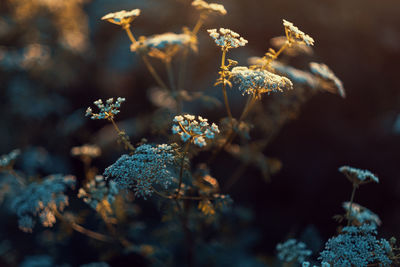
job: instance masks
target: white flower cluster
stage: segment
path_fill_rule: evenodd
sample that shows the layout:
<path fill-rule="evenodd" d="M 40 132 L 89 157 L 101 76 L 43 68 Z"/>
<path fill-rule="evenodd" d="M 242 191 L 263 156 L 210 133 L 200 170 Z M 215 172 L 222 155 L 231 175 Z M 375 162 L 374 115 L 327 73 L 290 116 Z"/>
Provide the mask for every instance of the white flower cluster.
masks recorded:
<path fill-rule="evenodd" d="M 172 125 L 172 130 L 173 134 L 178 134 L 183 142 L 185 142 L 189 140 L 199 147 L 203 147 L 206 146 L 206 139 L 213 139 L 216 134 L 220 132 L 218 127 L 214 122 L 209 126 L 208 120 L 199 116 L 197 118 L 193 115 L 186 114 L 182 116 L 180 115 L 175 117 L 173 121 L 177 124 Z"/>
<path fill-rule="evenodd" d="M 215 43 L 219 46 L 224 50 L 227 50 L 231 48 L 236 48 L 241 46 L 245 46 L 248 42 L 247 40 L 242 37 L 237 33 L 229 29 L 221 28 L 219 30 L 215 29 L 211 29 L 207 30 L 210 36 L 214 39 Z"/>
<path fill-rule="evenodd" d="M 349 180 L 351 182 L 354 184 L 362 184 L 366 183 L 373 182 L 379 183 L 379 178 L 374 174 L 368 170 L 364 170 L 348 166 L 343 166 L 339 168 L 339 171 L 345 175 Z"/>
<path fill-rule="evenodd" d="M 74 176 L 52 175 L 45 178 L 43 182 L 40 183 L 34 182 L 23 188 L 22 192 L 14 198 L 11 204 L 11 208 L 19 216 L 19 221 L 18 221 L 20 229 L 26 232 L 31 232 L 35 224 L 35 217 L 39 217 L 42 225 L 46 227 L 52 227 L 56 220 L 54 212 L 57 210 L 63 210 L 68 204 L 68 197 L 63 193 L 70 187 L 74 187 L 76 179 Z"/>
<path fill-rule="evenodd" d="M 140 15 L 141 10 L 139 9 L 134 9 L 130 11 L 123 10 L 118 12 L 116 12 L 107 14 L 100 19 L 105 20 L 106 20 L 114 24 L 121 25 L 129 25 L 134 19 Z"/>
<path fill-rule="evenodd" d="M 94 113 L 93 112 L 92 108 L 90 107 L 87 108 L 85 116 L 91 116 L 91 119 L 95 120 L 96 119 L 106 119 L 110 120 L 114 118 L 114 116 L 120 112 L 119 109 L 122 103 L 125 102 L 125 98 L 118 97 L 115 103 L 113 98 L 110 98 L 106 100 L 106 105 L 104 105 L 103 101 L 100 99 L 94 102 L 94 104 L 98 107 L 100 111 L 98 114 Z"/>
<path fill-rule="evenodd" d="M 265 70 L 260 70 L 250 69 L 243 66 L 239 66 L 235 67 L 231 70 L 231 76 L 235 83 L 239 84 L 239 89 L 243 94 L 252 94 L 258 97 L 262 93 L 267 93 L 272 92 L 283 91 L 283 89 L 293 89 L 293 84 L 288 78 L 274 74 Z"/>
<path fill-rule="evenodd" d="M 208 3 L 202 0 L 195 0 L 192 2 L 192 6 L 201 11 L 205 11 L 209 13 L 213 13 L 222 15 L 226 15 L 227 13 L 223 5 L 214 3 Z"/>
<path fill-rule="evenodd" d="M 333 83 L 336 89 L 338 94 L 343 97 L 346 95 L 344 87 L 342 82 L 341 81 L 326 64 L 311 62 L 309 65 L 312 73 L 320 77 L 329 82 Z"/>
<path fill-rule="evenodd" d="M 104 175 L 107 179 L 113 177 L 119 188 L 129 188 L 133 187 L 136 196 L 140 196 L 146 199 L 146 196 L 151 196 L 153 192 L 153 185 L 159 185 L 167 189 L 172 182 L 172 176 L 168 168 L 174 162 L 174 152 L 172 147 L 166 144 L 156 145 L 144 144 L 136 148 L 135 153 L 131 155 L 124 154 L 112 165 L 107 168 L 104 172 Z"/>
<path fill-rule="evenodd" d="M 286 34 L 287 32 L 288 41 L 291 42 L 295 41 L 298 42 L 304 43 L 309 46 L 313 46 L 314 44 L 314 39 L 300 30 L 290 22 L 286 20 L 283 19 L 283 24 L 285 28 Z"/>
<path fill-rule="evenodd" d="M 103 176 L 97 175 L 96 177 L 87 184 L 86 184 L 85 188 L 80 188 L 78 194 L 78 198 L 83 198 L 84 202 L 88 204 L 92 208 L 96 210 L 98 204 L 105 200 L 110 204 L 114 203 L 115 197 L 118 193 L 117 185 L 115 181 L 110 181 L 107 187 Z"/>
<path fill-rule="evenodd" d="M 148 48 L 155 48 L 161 50 L 168 48 L 166 47 L 177 46 L 181 46 L 181 47 L 185 46 L 189 44 L 191 40 L 191 36 L 187 34 L 183 33 L 182 34 L 178 34 L 170 32 L 166 32 L 168 33 L 159 34 L 148 37 L 140 44 Z"/>

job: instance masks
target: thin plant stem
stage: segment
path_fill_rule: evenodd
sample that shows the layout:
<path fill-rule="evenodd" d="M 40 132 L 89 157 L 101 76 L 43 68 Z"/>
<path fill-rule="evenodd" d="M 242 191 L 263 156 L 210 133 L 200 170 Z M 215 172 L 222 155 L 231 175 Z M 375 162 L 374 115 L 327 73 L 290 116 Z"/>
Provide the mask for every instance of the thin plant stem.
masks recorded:
<path fill-rule="evenodd" d="M 222 84 L 222 89 L 224 97 L 224 101 L 227 113 L 231 121 L 232 124 L 233 122 L 233 118 L 229 104 L 227 93 L 226 90 L 225 79 L 225 61 L 227 49 L 223 49 L 221 60 L 221 70 L 222 74 L 221 74 L 223 79 Z"/>
<path fill-rule="evenodd" d="M 348 222 L 347 226 L 350 226 L 350 215 L 352 208 L 353 203 L 356 189 L 357 189 L 357 187 L 354 183 L 353 185 L 353 188 L 350 201 L 350 205 L 347 212 L 347 218 Z"/>
<path fill-rule="evenodd" d="M 114 128 L 117 132 L 120 138 L 125 145 L 131 152 L 135 151 L 135 150 L 134 146 L 130 143 L 129 138 L 126 134 L 125 132 L 121 131 L 115 122 L 113 118 L 109 118 L 109 121 L 111 121 Z"/>
<path fill-rule="evenodd" d="M 166 85 L 160 77 L 157 72 L 152 65 L 148 59 L 146 55 L 144 55 L 141 53 L 139 53 L 142 59 L 146 66 L 149 71 L 160 87 L 164 88 L 164 89 L 168 90 L 168 86 Z M 125 30 L 132 44 L 134 44 L 137 42 L 130 28 L 129 23 L 128 25 L 123 27 Z"/>
<path fill-rule="evenodd" d="M 13 176 L 14 176 L 17 181 L 20 185 L 25 185 L 25 183 L 22 177 L 16 172 L 15 171 L 11 166 L 9 170 L 8 168 L 8 172 Z"/>
<path fill-rule="evenodd" d="M 186 154 L 189 148 L 190 142 L 192 140 L 188 140 L 188 141 L 185 145 L 181 162 L 180 166 L 179 179 L 178 186 L 178 190 L 176 194 L 177 197 L 179 197 L 179 194 L 181 189 L 183 177 L 184 162 L 185 160 Z"/>
<path fill-rule="evenodd" d="M 265 69 L 266 67 L 270 65 L 270 63 L 277 59 L 282 52 L 287 48 L 288 48 L 290 44 L 291 43 L 287 40 L 283 46 L 270 58 L 268 58 L 267 63 L 263 65 L 261 69 Z"/>
<path fill-rule="evenodd" d="M 222 191 L 224 192 L 228 192 L 228 191 L 240 178 L 247 168 L 248 167 L 248 163 L 241 163 L 236 169 L 232 176 L 227 180 L 224 186 Z"/>
<path fill-rule="evenodd" d="M 167 72 L 171 90 L 172 94 L 173 92 L 173 97 L 175 98 L 177 106 L 177 113 L 180 114 L 182 109 L 181 97 L 178 90 L 180 90 L 180 88 L 177 89 L 175 85 L 175 81 L 173 71 L 171 64 L 171 59 L 167 59 L 166 61 L 165 59 L 165 64 Z"/>

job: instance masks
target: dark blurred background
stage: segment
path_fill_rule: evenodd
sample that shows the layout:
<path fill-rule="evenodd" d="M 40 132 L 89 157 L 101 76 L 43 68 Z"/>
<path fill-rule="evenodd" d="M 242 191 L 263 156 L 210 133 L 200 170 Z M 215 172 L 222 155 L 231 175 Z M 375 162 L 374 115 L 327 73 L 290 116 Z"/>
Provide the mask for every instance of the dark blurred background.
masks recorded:
<path fill-rule="evenodd" d="M 217 1 L 224 5 L 228 12 L 226 16 L 213 18 L 207 21 L 199 35 L 199 53 L 191 56 L 186 90 L 203 91 L 221 98 L 220 88 L 213 88 L 219 66 L 220 52 L 206 33 L 204 29 L 225 27 L 236 31 L 249 41 L 247 47 L 233 50 L 229 56 L 245 65 L 249 56 L 262 56 L 270 46 L 269 39 L 283 34 L 282 18 L 290 21 L 315 39 L 314 55 L 290 59 L 291 65 L 307 70 L 309 61 L 323 62 L 328 65 L 343 82 L 347 95 L 346 99 L 326 93 L 317 94 L 303 106 L 296 120 L 288 122 L 264 153 L 281 160 L 283 169 L 267 183 L 256 168 L 248 167 L 241 178 L 231 189 L 230 193 L 236 204 L 247 206 L 254 212 L 254 227 L 258 230 L 259 238 L 254 247 L 257 254 L 273 254 L 276 243 L 290 236 L 298 237 L 307 229 L 317 229 L 323 242 L 335 233 L 337 224 L 331 217 L 342 212 L 341 203 L 350 199 L 351 185 L 337 169 L 344 164 L 372 171 L 380 178 L 380 184 L 363 186 L 357 191 L 355 201 L 377 213 L 383 222 L 379 232 L 383 237 L 400 236 L 400 213 L 397 209 L 400 202 L 399 158 L 400 144 L 400 86 L 399 82 L 400 60 L 400 3 L 395 0 L 337 0 L 333 1 L 245 0 Z M 156 34 L 169 31 L 180 32 L 183 25 L 193 27 L 198 15 L 187 0 L 92 0 L 2 0 L 0 4 L 0 144 L 0 154 L 4 154 L 15 148 L 21 148 L 27 156 L 18 162 L 18 168 L 29 170 L 31 165 L 38 166 L 38 173 L 64 172 L 78 175 L 82 172 L 80 162 L 70 157 L 71 147 L 88 143 L 99 143 L 104 150 L 103 157 L 95 162 L 101 171 L 122 152 L 114 146 L 113 137 L 103 122 L 90 120 L 84 117 L 84 111 L 95 99 L 121 96 L 128 98 L 118 119 L 137 143 L 143 136 L 156 141 L 145 117 L 156 109 L 148 97 L 148 89 L 155 85 L 138 56 L 129 50 L 129 40 L 119 27 L 99 20 L 104 14 L 124 9 L 140 8 L 143 14 L 134 22 L 133 32 L 136 36 Z M 222 106 L 210 107 L 187 105 L 184 110 L 217 120 L 224 111 Z M 229 160 L 223 159 L 212 165 L 212 173 L 222 184 L 233 172 Z M 236 104 L 233 113 L 238 116 L 243 100 L 240 94 L 230 93 L 231 101 Z"/>

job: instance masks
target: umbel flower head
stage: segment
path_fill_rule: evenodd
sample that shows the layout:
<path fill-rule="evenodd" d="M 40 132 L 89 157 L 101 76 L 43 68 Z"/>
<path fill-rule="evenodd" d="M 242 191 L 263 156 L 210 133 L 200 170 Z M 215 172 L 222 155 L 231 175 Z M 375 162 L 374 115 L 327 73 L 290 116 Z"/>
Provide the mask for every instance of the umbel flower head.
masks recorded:
<path fill-rule="evenodd" d="M 327 65 L 319 63 L 313 62 L 312 61 L 309 65 L 312 73 L 315 75 L 328 82 L 328 86 L 324 86 L 324 89 L 333 93 L 339 94 L 341 97 L 345 98 L 346 94 L 345 90 L 341 81 L 333 72 Z"/>
<path fill-rule="evenodd" d="M 208 3 L 202 0 L 194 0 L 192 3 L 192 7 L 193 5 L 196 9 L 206 13 L 211 14 L 226 15 L 227 13 L 223 5 L 214 3 Z"/>
<path fill-rule="evenodd" d="M 242 66 L 238 66 L 233 68 L 230 73 L 232 78 L 235 83 L 239 84 L 239 89 L 243 94 L 252 94 L 258 99 L 262 93 L 278 92 L 278 91 L 282 92 L 284 88 L 285 89 L 293 89 L 293 84 L 288 78 L 274 74 L 268 71 L 260 69 L 250 69 L 246 67 Z"/>
<path fill-rule="evenodd" d="M 110 181 L 107 187 L 103 176 L 98 175 L 83 187 L 79 189 L 78 196 L 79 198 L 83 198 L 84 202 L 88 204 L 92 208 L 96 210 L 99 204 L 104 204 L 105 201 L 108 205 L 114 203 L 115 197 L 118 193 L 117 185 L 115 181 Z"/>
<path fill-rule="evenodd" d="M 125 98 L 118 97 L 115 103 L 113 98 L 110 98 L 107 100 L 105 105 L 101 99 L 100 99 L 94 102 L 95 105 L 99 108 L 100 112 L 98 113 L 93 113 L 93 111 L 91 107 L 87 108 L 85 116 L 91 116 L 91 119 L 95 120 L 96 119 L 103 119 L 112 120 L 115 116 L 117 114 L 120 112 L 119 109 L 122 103 L 125 102 Z"/>
<path fill-rule="evenodd" d="M 17 158 L 20 154 L 21 153 L 19 149 L 15 149 L 10 152 L 10 153 L 3 155 L 0 156 L 0 170 L 3 169 L 7 168 L 13 165 L 13 164 Z"/>
<path fill-rule="evenodd" d="M 227 50 L 232 48 L 236 48 L 241 46 L 245 46 L 248 42 L 247 40 L 242 37 L 237 33 L 229 29 L 221 28 L 219 30 L 215 29 L 211 29 L 207 30 L 209 34 L 214 40 L 217 45 L 221 47 L 222 50 Z"/>
<path fill-rule="evenodd" d="M 314 44 L 314 39 L 300 30 L 290 22 L 284 19 L 283 18 L 283 23 L 285 30 L 286 36 L 289 43 L 290 44 L 298 42 L 299 43 L 304 43 L 309 46 L 313 46 Z"/>
<path fill-rule="evenodd" d="M 170 32 L 166 32 L 168 33 L 159 34 L 147 37 L 141 36 L 138 41 L 131 45 L 131 51 L 139 51 L 143 50 L 147 52 L 150 56 L 161 59 L 171 58 L 181 49 L 187 46 L 193 46 L 193 38 L 188 34 L 184 33 L 178 34 Z"/>
<path fill-rule="evenodd" d="M 183 142 L 189 141 L 200 147 L 206 146 L 206 139 L 212 139 L 220 132 L 218 127 L 214 122 L 209 126 L 208 120 L 199 116 L 196 118 L 194 115 L 186 114 L 182 116 L 175 116 L 174 120 L 172 120 L 176 123 L 172 126 L 172 130 L 173 134 L 178 134 Z"/>
<path fill-rule="evenodd" d="M 159 185 L 166 189 L 172 182 L 172 175 L 169 169 L 174 160 L 174 149 L 169 145 L 164 144 L 160 145 L 154 145 L 144 144 L 136 148 L 135 153 L 131 155 L 124 154 L 113 164 L 104 170 L 104 175 L 107 179 L 112 177 L 120 188 L 133 188 L 136 196 L 146 198 L 147 196 L 151 196 L 154 191 L 154 185 Z"/>
<path fill-rule="evenodd" d="M 105 20 L 106 20 L 111 23 L 125 27 L 129 27 L 130 23 L 137 17 L 140 15 L 141 10 L 139 9 L 134 9 L 130 11 L 123 10 L 118 12 L 116 12 L 107 14 L 100 19 Z"/>
<path fill-rule="evenodd" d="M 370 264 L 376 264 L 376 266 L 390 266 L 391 262 L 388 255 L 391 253 L 392 249 L 389 242 L 384 239 L 377 240 L 375 227 L 367 224 L 358 227 L 352 226 L 344 227 L 341 234 L 328 240 L 325 245 L 325 250 L 321 252 L 319 259 L 325 262 L 330 263 L 332 267 L 368 266 Z"/>
<path fill-rule="evenodd" d="M 368 209 L 356 203 L 352 203 L 351 208 L 350 206 L 350 202 L 345 202 L 343 203 L 343 207 L 348 213 L 350 209 L 350 211 L 349 215 L 351 220 L 354 222 L 354 219 L 358 225 L 361 225 L 366 223 L 372 225 L 376 227 L 381 225 L 382 223 L 378 215 L 377 215 Z"/>
<path fill-rule="evenodd" d="M 26 232 L 32 232 L 36 219 L 35 217 L 39 217 L 41 224 L 46 227 L 52 227 L 56 220 L 55 211 L 62 210 L 68 205 L 68 197 L 63 193 L 70 187 L 74 187 L 76 179 L 74 176 L 52 175 L 47 177 L 40 183 L 34 182 L 25 187 L 20 194 L 16 196 L 11 204 L 12 210 L 16 213 L 19 218 L 18 222 L 20 229 Z"/>
<path fill-rule="evenodd" d="M 379 181 L 378 177 L 369 171 L 355 168 L 348 166 L 343 166 L 339 168 L 339 171 L 345 175 L 349 180 L 351 182 L 355 185 L 359 185 L 371 182 L 374 182 L 379 183 Z"/>

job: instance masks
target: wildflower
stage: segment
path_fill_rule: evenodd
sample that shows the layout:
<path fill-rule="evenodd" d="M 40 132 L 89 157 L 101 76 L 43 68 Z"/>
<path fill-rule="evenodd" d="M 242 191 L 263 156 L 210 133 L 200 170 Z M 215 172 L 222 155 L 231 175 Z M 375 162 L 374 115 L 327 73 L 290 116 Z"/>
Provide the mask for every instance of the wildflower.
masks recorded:
<path fill-rule="evenodd" d="M 384 239 L 377 240 L 375 227 L 367 224 L 358 227 L 352 226 L 344 227 L 341 234 L 328 240 L 325 245 L 325 250 L 321 252 L 319 259 L 331 264 L 332 267 L 366 266 L 369 264 L 376 263 L 380 266 L 390 266 L 391 262 L 388 256 L 392 249 L 388 241 Z"/>
<path fill-rule="evenodd" d="M 332 71 L 327 65 L 314 62 L 312 62 L 308 65 L 310 65 L 311 72 L 324 80 L 328 82 L 327 87 L 323 89 L 325 89 L 333 93 L 337 93 L 338 94 L 343 98 L 347 95 L 346 94 L 345 90 L 341 81 Z"/>
<path fill-rule="evenodd" d="M 184 33 L 178 34 L 170 32 L 166 32 L 168 33 L 159 34 L 148 37 L 141 36 L 137 42 L 132 43 L 131 47 L 131 51 L 139 51 L 143 50 L 147 52 L 150 56 L 161 59 L 170 59 L 178 52 L 183 48 L 187 46 L 191 46 L 195 50 L 196 45 L 192 37 L 188 34 Z"/>
<path fill-rule="evenodd" d="M 356 220 L 360 225 L 363 224 L 367 223 L 373 225 L 378 226 L 382 224 L 382 222 L 378 216 L 374 213 L 368 209 L 358 204 L 354 203 L 353 202 L 350 208 L 350 202 L 345 202 L 343 203 L 343 207 L 348 213 L 349 209 L 350 211 L 349 215 L 350 219 Z"/>
<path fill-rule="evenodd" d="M 115 196 L 118 194 L 118 190 L 117 185 L 115 181 L 110 181 L 107 187 L 103 176 L 97 174 L 97 176 L 82 188 L 79 189 L 78 197 L 83 198 L 84 202 L 88 204 L 92 208 L 96 210 L 98 206 L 98 204 L 106 202 L 111 205 L 115 200 Z"/>
<path fill-rule="evenodd" d="M 291 262 L 296 261 L 300 263 L 304 261 L 306 257 L 310 256 L 312 253 L 312 251 L 307 249 L 305 244 L 302 242 L 300 242 L 295 239 L 288 239 L 286 242 L 277 244 L 276 248 L 278 252 L 278 258 L 283 261 L 286 262 Z"/>
<path fill-rule="evenodd" d="M 258 97 L 263 93 L 267 93 L 281 91 L 281 92 L 285 89 L 293 89 L 293 84 L 288 78 L 274 74 L 265 70 L 258 70 L 250 69 L 246 67 L 242 66 L 238 66 L 233 68 L 230 75 L 237 84 L 239 84 L 239 89 L 243 94 L 252 94 Z"/>
<path fill-rule="evenodd" d="M 209 126 L 208 120 L 199 116 L 197 118 L 193 115 L 187 114 L 183 116 L 179 115 L 175 117 L 173 121 L 178 124 L 172 125 L 172 131 L 174 134 L 178 134 L 181 138 L 184 143 L 190 139 L 195 145 L 201 147 L 206 146 L 206 139 L 213 139 L 216 134 L 220 132 L 218 127 L 214 122 Z"/>
<path fill-rule="evenodd" d="M 129 188 L 133 187 L 136 196 L 146 198 L 146 196 L 151 196 L 154 191 L 153 189 L 153 185 L 159 185 L 166 189 L 172 182 L 172 175 L 168 168 L 172 164 L 174 159 L 173 148 L 169 145 L 154 145 L 144 144 L 136 148 L 135 153 L 131 155 L 124 154 L 112 165 L 107 168 L 104 172 L 104 175 L 107 179 L 113 177 L 119 188 Z"/>
<path fill-rule="evenodd" d="M 98 114 L 94 113 L 93 112 L 92 108 L 90 107 L 87 108 L 85 116 L 91 116 L 91 119 L 95 120 L 96 119 L 102 119 L 113 120 L 116 114 L 120 113 L 119 109 L 122 103 L 125 102 L 125 98 L 118 97 L 114 104 L 114 98 L 110 98 L 106 100 L 106 104 L 105 105 L 101 99 L 100 99 L 94 102 L 94 104 L 98 107 L 100 111 Z"/>
<path fill-rule="evenodd" d="M 227 13 L 223 5 L 214 3 L 208 3 L 202 0 L 195 0 L 192 2 L 192 6 L 193 6 L 198 10 L 199 10 L 203 12 L 217 14 L 222 15 L 226 15 Z"/>
<path fill-rule="evenodd" d="M 106 20 L 111 23 L 125 27 L 129 27 L 129 25 L 134 19 L 140 15 L 141 10 L 139 9 L 134 9 L 130 11 L 123 10 L 118 12 L 116 12 L 107 14 L 100 19 L 105 20 Z"/>
<path fill-rule="evenodd" d="M 14 198 L 11 206 L 19 218 L 18 222 L 20 229 L 26 232 L 31 232 L 35 224 L 35 220 L 34 217 L 39 217 L 42 225 L 46 227 L 52 227 L 56 220 L 55 214 L 58 210 L 62 211 L 68 204 L 68 198 L 64 193 L 69 187 L 72 188 L 75 184 L 76 179 L 74 176 L 52 175 L 45 178 L 41 183 L 34 182 L 25 187 L 21 193 Z"/>
<path fill-rule="evenodd" d="M 209 34 L 214 40 L 217 45 L 221 47 L 221 49 L 226 51 L 229 49 L 233 48 L 237 48 L 241 46 L 244 46 L 249 42 L 246 40 L 237 33 L 229 29 L 220 28 L 219 30 L 215 29 L 211 29 L 207 30 Z"/>
<path fill-rule="evenodd" d="M 101 154 L 101 149 L 97 145 L 93 145 L 85 144 L 85 145 L 77 147 L 73 147 L 71 150 L 71 155 L 74 156 L 86 157 L 91 158 L 95 158 L 100 156 Z"/>
<path fill-rule="evenodd" d="M 351 183 L 358 185 L 373 182 L 379 183 L 379 181 L 378 177 L 369 171 L 367 170 L 363 170 L 355 168 L 348 166 L 343 166 L 339 168 L 339 171 L 343 173 L 349 180 Z"/>
<path fill-rule="evenodd" d="M 309 46 L 313 46 L 314 44 L 314 39 L 312 38 L 308 35 L 301 31 L 289 21 L 283 19 L 283 24 L 285 28 L 286 35 L 289 43 L 296 43 L 294 42 L 304 43 Z"/>
<path fill-rule="evenodd" d="M 0 156 L 0 170 L 12 166 L 15 161 L 20 154 L 22 152 L 18 149 L 15 149 L 10 152 L 10 153 Z"/>
<path fill-rule="evenodd" d="M 316 80 L 313 75 L 308 72 L 303 71 L 283 64 L 277 61 L 273 61 L 275 62 L 272 62 L 272 66 L 277 72 L 286 76 L 292 81 L 299 84 L 306 85 L 312 88 L 316 88 L 317 84 Z"/>

